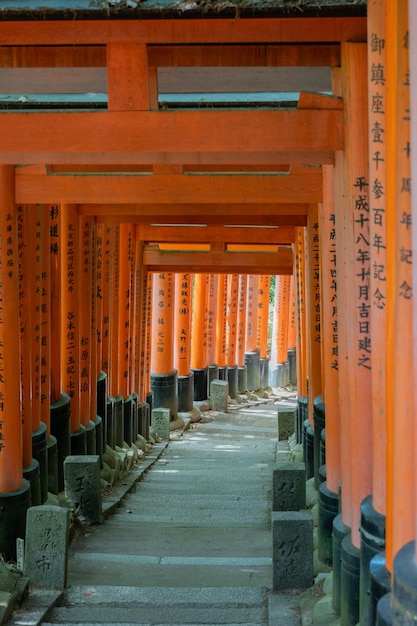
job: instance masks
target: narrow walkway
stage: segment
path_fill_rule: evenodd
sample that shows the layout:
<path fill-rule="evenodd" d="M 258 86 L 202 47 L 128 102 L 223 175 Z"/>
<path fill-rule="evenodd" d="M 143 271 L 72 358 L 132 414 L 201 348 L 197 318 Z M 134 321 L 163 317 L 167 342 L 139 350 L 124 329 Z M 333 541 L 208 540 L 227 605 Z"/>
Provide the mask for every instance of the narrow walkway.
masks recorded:
<path fill-rule="evenodd" d="M 80 536 L 72 543 L 69 556 L 68 585 L 64 604 L 51 612 L 48 623 L 83 624 L 247 624 L 268 624 L 268 595 L 272 582 L 272 548 L 270 528 L 272 469 L 277 453 L 277 406 L 270 403 L 229 413 L 207 413 L 203 421 L 178 436 L 174 436 L 167 448 L 114 515 L 103 524 Z"/>

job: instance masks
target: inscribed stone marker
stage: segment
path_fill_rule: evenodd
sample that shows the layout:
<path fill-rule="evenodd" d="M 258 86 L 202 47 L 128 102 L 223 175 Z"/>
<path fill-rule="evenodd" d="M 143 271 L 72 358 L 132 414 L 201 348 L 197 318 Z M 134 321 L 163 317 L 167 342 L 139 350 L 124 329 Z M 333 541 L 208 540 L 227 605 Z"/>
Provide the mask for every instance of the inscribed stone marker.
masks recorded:
<path fill-rule="evenodd" d="M 304 463 L 286 462 L 275 464 L 273 471 L 273 511 L 298 511 L 306 507 L 306 476 Z"/>
<path fill-rule="evenodd" d="M 171 409 L 167 408 L 157 408 L 152 410 L 151 423 L 157 434 L 161 439 L 165 440 L 169 440 L 170 429 Z"/>
<path fill-rule="evenodd" d="M 66 508 L 50 505 L 42 505 L 28 508 L 27 515 L 24 575 L 30 576 L 31 584 L 39 587 L 63 589 L 66 585 L 69 526 L 70 511 Z"/>
<path fill-rule="evenodd" d="M 64 462 L 64 471 L 65 493 L 66 497 L 75 504 L 78 509 L 79 514 L 84 518 L 87 523 L 95 524 L 103 522 L 101 494 L 100 465 L 100 457 L 97 455 L 81 455 L 79 456 L 68 456 Z"/>
<path fill-rule="evenodd" d="M 310 587 L 313 583 L 313 522 L 311 513 L 307 512 L 272 512 L 273 567 L 273 592 L 291 588 L 304 589 Z"/>

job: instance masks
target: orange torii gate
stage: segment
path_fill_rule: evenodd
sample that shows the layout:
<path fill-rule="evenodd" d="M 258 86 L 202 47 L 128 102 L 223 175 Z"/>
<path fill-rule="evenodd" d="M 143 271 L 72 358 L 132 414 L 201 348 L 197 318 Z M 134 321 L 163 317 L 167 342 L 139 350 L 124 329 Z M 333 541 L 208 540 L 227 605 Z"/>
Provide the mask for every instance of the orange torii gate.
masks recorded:
<path fill-rule="evenodd" d="M 405 0 L 390 9 L 387 37 L 372 18 L 385 9 L 384 1 L 369 2 L 368 56 L 371 60 L 366 77 L 365 47 L 367 22 L 365 18 L 283 18 L 132 20 L 17 21 L 0 22 L 0 65 L 15 86 L 29 89 L 48 68 L 62 67 L 62 81 L 74 86 L 78 79 L 69 71 L 76 67 L 87 69 L 91 85 L 107 85 L 107 110 L 0 112 L 0 157 L 2 266 L 0 276 L 1 300 L 9 304 L 1 310 L 0 331 L 3 356 L 0 386 L 2 417 L 0 457 L 1 503 L 14 509 L 1 552 L 14 556 L 10 528 L 17 531 L 29 502 L 22 470 L 30 459 L 28 429 L 21 426 L 19 410 L 19 359 L 13 351 L 19 336 L 17 297 L 21 286 L 15 273 L 17 206 L 43 205 L 42 235 L 52 243 L 52 231 L 48 237 L 46 210 L 56 206 L 60 221 L 56 221 L 61 267 L 51 254 L 51 346 L 64 342 L 68 313 L 76 314 L 78 341 L 67 361 L 51 352 L 51 406 L 68 404 L 64 391 L 74 392 L 73 364 L 90 331 L 91 300 L 80 302 L 68 288 L 71 264 L 64 250 L 69 210 L 78 229 L 87 223 L 104 238 L 100 244 L 107 275 L 94 277 L 94 263 L 88 268 L 88 284 L 103 292 L 102 303 L 97 299 L 99 347 L 91 340 L 92 354 L 83 349 L 90 374 L 83 384 L 93 384 L 102 369 L 113 399 L 108 403 L 111 444 L 120 421 L 120 405 L 139 389 L 141 401 L 149 391 L 151 333 L 149 296 L 151 282 L 160 293 L 163 273 L 256 276 L 293 274 L 295 248 L 299 406 L 311 429 L 317 397 L 322 397 L 327 411 L 339 401 L 340 415 L 329 415 L 327 478 L 332 500 L 341 479 L 342 531 L 340 548 L 344 569 L 351 568 L 354 589 L 348 588 L 342 575 L 339 605 L 345 623 L 357 623 L 360 577 L 370 555 L 363 557 L 359 527 L 370 513 L 362 504 L 373 492 L 376 511 L 387 516 L 387 562 L 397 612 L 404 610 L 396 586 L 395 554 L 416 534 L 403 503 L 415 502 L 414 470 L 403 471 L 401 439 L 407 431 L 406 412 L 414 405 L 409 382 L 415 356 L 393 321 L 397 315 L 409 326 L 415 314 L 410 293 L 410 221 L 402 222 L 403 214 L 410 215 L 408 165 L 409 125 L 400 112 L 409 110 L 403 77 L 407 76 L 408 48 L 399 46 L 408 33 L 404 18 L 409 7 Z M 162 110 L 158 104 L 157 68 L 188 66 L 342 66 L 341 99 L 301 93 L 297 110 Z M 371 344 L 380 332 L 368 314 L 368 295 L 382 278 L 383 265 L 368 237 L 383 243 L 377 222 L 369 225 L 366 208 L 379 211 L 380 203 L 369 205 L 371 187 L 365 163 L 377 154 L 368 145 L 367 108 L 383 104 L 372 73 L 378 65 L 380 81 L 382 40 L 386 44 L 388 77 L 391 88 L 387 111 L 389 125 L 378 129 L 404 172 L 393 166 L 387 176 L 386 209 L 390 227 L 391 256 L 385 261 L 389 279 L 388 350 L 379 347 L 379 358 L 392 359 L 386 366 L 405 385 L 400 414 L 393 385 L 387 387 L 388 422 L 375 414 L 386 410 L 382 396 L 378 410 L 369 391 L 383 384 L 382 377 L 369 373 Z M 331 262 L 330 251 L 316 248 L 315 234 L 331 236 L 319 222 L 332 214 L 330 185 L 334 188 L 338 319 L 315 296 L 333 289 L 318 282 Z M 94 421 L 95 409 L 75 394 L 77 405 L 71 420 L 72 440 Z M 259 243 L 259 232 L 246 226 L 263 227 L 263 243 L 278 244 L 274 252 L 232 251 L 232 243 Z M 377 435 L 384 431 L 390 435 L 386 468 L 378 467 L 371 454 L 385 450 Z M 162 242 L 210 244 L 207 250 L 162 251 Z M 128 266 L 119 267 L 120 245 L 129 247 L 127 231 L 135 233 Z M 55 296 L 73 306 L 57 323 Z M 331 351 L 338 351 L 340 371 L 337 377 L 332 370 Z M 191 357 L 191 367 L 203 370 L 206 364 L 200 354 Z M 407 364 L 393 365 L 403 345 L 407 348 Z M 51 410 L 51 432 L 56 432 L 56 420 Z M 37 342 L 33 331 L 24 346 Z M 131 344 L 134 323 L 138 344 Z M 343 179 L 347 186 L 343 205 Z M 323 180 L 322 167 L 330 168 Z M 355 428 L 364 435 L 357 441 Z"/>

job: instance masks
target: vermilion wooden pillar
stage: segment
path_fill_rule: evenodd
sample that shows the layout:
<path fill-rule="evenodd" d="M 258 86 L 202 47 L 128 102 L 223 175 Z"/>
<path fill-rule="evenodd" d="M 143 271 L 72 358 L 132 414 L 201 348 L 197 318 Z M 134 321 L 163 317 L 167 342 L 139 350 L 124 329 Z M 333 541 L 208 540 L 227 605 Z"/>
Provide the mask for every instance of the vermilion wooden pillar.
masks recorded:
<path fill-rule="evenodd" d="M 25 537 L 25 528 L 26 512 L 30 505 L 30 484 L 22 478 L 22 428 L 20 410 L 20 358 L 18 349 L 19 341 L 19 280 L 17 228 L 17 211 L 14 200 L 14 166 L 0 165 L 0 231 L 1 251 L 0 274 L 0 428 L 0 503 L 2 510 L 0 540 L 0 550 L 6 559 L 16 559 L 16 537 Z"/>
<path fill-rule="evenodd" d="M 247 368 L 247 379 L 248 389 L 252 390 L 258 390 L 260 386 L 260 376 L 259 353 L 257 349 L 257 314 L 258 292 L 259 277 L 256 275 L 249 275 L 247 284 L 246 333 L 245 356 L 245 361 Z"/>
<path fill-rule="evenodd" d="M 39 313 L 36 315 L 34 308 L 36 293 L 36 280 L 35 255 L 37 207 L 28 205 L 18 207 L 19 301 L 20 341 L 21 369 L 20 367 L 21 387 L 22 450 L 23 476 L 31 485 L 31 502 L 35 505 L 41 504 L 40 487 L 40 468 L 38 460 L 32 457 L 32 413 L 38 409 L 38 404 L 31 399 L 36 392 L 35 385 L 36 377 L 34 371 L 34 365 L 35 357 L 38 353 L 40 324 Z"/>
<path fill-rule="evenodd" d="M 376 616 L 376 604 L 379 597 L 388 591 L 389 579 L 384 563 L 386 496 L 387 410 L 386 380 L 387 368 L 387 269 L 386 265 L 387 237 L 386 208 L 387 204 L 386 185 L 386 46 L 385 26 L 386 0 L 371 0 L 368 4 L 368 104 L 369 126 L 369 194 L 370 254 L 371 334 L 372 364 L 371 378 L 372 384 L 372 436 L 373 442 L 372 493 L 361 505 L 361 562 L 360 585 L 360 620 L 374 621 Z"/>
<path fill-rule="evenodd" d="M 227 274 L 219 274 L 217 277 L 217 303 L 215 319 L 215 360 L 218 366 L 218 378 L 222 380 L 227 380 L 226 347 L 226 325 L 227 303 Z"/>
<path fill-rule="evenodd" d="M 269 383 L 269 360 L 267 356 L 268 340 L 269 306 L 270 275 L 260 275 L 258 285 L 258 296 L 257 331 L 257 349 L 259 350 L 260 362 L 260 384 L 262 388 L 266 388 Z"/>
<path fill-rule="evenodd" d="M 174 336 L 174 366 L 178 373 L 178 410 L 181 412 L 187 412 L 192 411 L 193 407 L 194 385 L 193 374 L 190 370 L 191 354 L 191 293 L 192 275 L 188 274 L 175 274 L 175 306 L 174 325 L 175 329 Z"/>
<path fill-rule="evenodd" d="M 227 286 L 227 327 L 226 331 L 227 337 L 227 353 L 226 357 L 227 365 L 227 376 L 229 384 L 229 394 L 231 398 L 236 398 L 238 391 L 238 376 L 237 353 L 237 332 L 239 284 L 239 274 L 229 274 Z"/>
<path fill-rule="evenodd" d="M 333 521 L 339 511 L 339 483 L 341 475 L 340 462 L 340 419 L 338 390 L 339 386 L 338 316 L 337 267 L 336 220 L 334 202 L 334 172 L 332 166 L 323 166 L 323 202 L 320 209 L 321 259 L 321 297 L 322 355 L 323 399 L 326 415 L 325 445 L 326 453 L 325 465 L 326 469 L 326 480 L 319 485 L 318 549 L 319 560 L 331 566 L 333 560 L 333 545 L 332 541 Z"/>
<path fill-rule="evenodd" d="M 277 275 L 275 281 L 275 294 L 274 309 L 273 332 L 273 344 L 272 357 L 275 364 L 275 370 L 273 378 L 273 386 L 278 387 L 285 387 L 288 382 L 288 364 L 287 360 L 288 352 L 289 305 L 290 289 L 290 276 Z"/>
<path fill-rule="evenodd" d="M 305 229 L 300 227 L 296 229 L 296 234 L 294 248 L 294 259 L 295 303 L 297 334 L 296 338 L 297 362 L 298 411 L 297 420 L 297 430 L 296 434 L 298 443 L 303 442 L 303 430 L 304 424 L 308 417 L 307 394 L 306 359 L 307 358 L 306 345 L 305 284 Z"/>
<path fill-rule="evenodd" d="M 194 295 L 192 303 L 191 359 L 191 369 L 194 375 L 194 400 L 201 401 L 207 399 L 207 309 L 208 287 L 209 278 L 207 274 L 199 274 L 194 274 Z"/>
<path fill-rule="evenodd" d="M 247 367 L 245 363 L 246 331 L 246 315 L 247 293 L 247 275 L 239 274 L 238 314 L 237 345 L 238 378 L 238 391 L 241 393 L 245 393 L 247 389 Z"/>
<path fill-rule="evenodd" d="M 359 617 L 359 604 L 357 597 L 359 592 L 360 546 L 360 533 L 361 503 L 372 491 L 372 459 L 371 344 L 370 243 L 368 185 L 368 129 L 366 44 L 342 44 L 343 91 L 345 110 L 345 185 L 347 242 L 347 289 L 346 298 L 347 312 L 346 327 L 340 330 L 347 333 L 348 381 L 350 389 L 350 427 L 351 533 L 342 540 L 341 618 L 343 623 L 355 625 Z M 349 576 L 343 576 L 348 566 Z"/>
<path fill-rule="evenodd" d="M 121 442 L 116 441 L 117 445 L 131 444 L 133 440 L 133 399 L 131 387 L 130 370 L 131 316 L 132 299 L 131 284 L 133 269 L 133 225 L 122 223 L 119 229 L 119 269 L 118 280 L 119 284 L 118 317 L 118 352 L 119 356 L 118 373 L 118 387 L 123 403 L 123 419 L 122 426 L 118 432 Z"/>
<path fill-rule="evenodd" d="M 153 408 L 165 407 L 171 410 L 171 419 L 176 419 L 178 408 L 177 374 L 173 361 L 173 334 L 174 312 L 174 276 L 172 272 L 162 272 L 154 273 L 152 281 L 152 305 L 151 380 L 151 389 L 153 393 Z"/>
<path fill-rule="evenodd" d="M 288 352 L 289 374 L 289 383 L 295 386 L 297 383 L 297 376 L 296 372 L 297 368 L 296 361 L 296 324 L 295 301 L 294 280 L 294 276 L 290 275 L 290 286 L 289 309 L 289 317 L 288 340 Z"/>
<path fill-rule="evenodd" d="M 62 294 L 64 293 L 61 274 L 63 262 L 64 237 L 61 220 L 62 214 L 62 207 L 58 203 L 49 206 L 49 245 L 50 281 L 51 285 L 49 301 L 50 309 L 50 336 L 51 346 L 55 346 L 51 353 L 50 369 L 51 381 L 51 401 L 50 416 L 51 448 L 48 460 L 48 473 L 50 467 L 56 467 L 56 471 L 50 477 L 49 491 L 56 493 L 64 489 L 64 483 L 63 466 L 64 460 L 70 453 L 70 398 L 63 388 L 62 336 L 66 325 L 62 319 Z M 54 454 L 54 438 L 56 442 L 56 460 Z M 56 480 L 53 484 L 53 475 L 56 475 Z"/>
<path fill-rule="evenodd" d="M 80 284 L 79 291 L 79 358 L 80 362 L 79 373 L 80 420 L 86 431 L 86 454 L 96 454 L 95 433 L 95 424 L 91 417 L 92 383 L 92 339 L 91 328 L 92 306 L 92 290 L 93 286 L 92 273 L 92 246 L 93 242 L 92 223 L 92 218 L 86 216 L 79 219 L 79 278 Z M 96 385 L 96 374 L 94 370 L 94 388 Z"/>
<path fill-rule="evenodd" d="M 218 274 L 208 274 L 208 281 L 207 306 L 207 320 L 206 324 L 207 328 L 207 363 L 208 367 L 207 390 L 207 398 L 210 393 L 210 386 L 211 380 L 218 378 L 218 372 L 219 366 L 216 360 L 216 331 L 217 309 L 218 287 Z"/>
<path fill-rule="evenodd" d="M 415 540 L 416 536 L 416 475 L 415 452 L 416 428 L 415 421 L 416 409 L 414 384 L 416 369 L 410 331 L 413 327 L 415 293 L 413 291 L 413 262 L 411 160 L 414 148 L 411 143 L 410 122 L 414 117 L 415 104 L 410 98 L 410 63 L 416 63 L 410 54 L 410 40 L 416 35 L 409 28 L 408 17 L 409 3 L 405 0 L 394 3 L 387 3 L 387 115 L 389 122 L 387 130 L 387 264 L 388 278 L 387 309 L 388 334 L 387 381 L 391 375 L 392 386 L 387 389 L 388 405 L 387 422 L 388 428 L 386 546 L 387 567 L 393 574 L 392 608 L 393 612 L 393 624 L 412 623 L 417 620 L 417 572 Z"/>
<path fill-rule="evenodd" d="M 61 341 L 62 385 L 64 390 L 70 398 L 71 427 L 71 454 L 86 454 L 86 441 L 85 426 L 81 423 L 79 385 L 80 377 L 80 353 L 79 349 L 80 315 L 80 308 L 79 295 L 80 291 L 79 276 L 79 217 L 76 205 L 61 205 L 62 250 L 61 275 L 62 282 L 61 297 L 62 301 L 61 314 L 61 326 L 62 330 Z"/>

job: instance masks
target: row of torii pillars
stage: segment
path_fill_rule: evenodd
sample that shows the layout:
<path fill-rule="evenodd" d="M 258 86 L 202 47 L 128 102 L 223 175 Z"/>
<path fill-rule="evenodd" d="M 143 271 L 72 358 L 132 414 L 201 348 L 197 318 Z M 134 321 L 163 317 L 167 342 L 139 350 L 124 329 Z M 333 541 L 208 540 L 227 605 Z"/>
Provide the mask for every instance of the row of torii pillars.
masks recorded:
<path fill-rule="evenodd" d="M 4 417 L 0 431 L 0 499 L 3 512 L 0 531 L 0 552 L 8 559 L 16 558 L 16 538 L 24 536 L 27 507 L 46 502 L 49 492 L 58 493 L 64 489 L 64 460 L 68 455 L 103 454 L 107 445 L 113 449 L 134 443 L 138 434 L 148 438 L 152 408 L 170 408 L 172 427 L 177 428 L 181 413 L 193 411 L 194 402 L 208 399 L 211 380 L 218 378 L 229 381 L 229 394 L 233 399 L 239 394 L 278 384 L 296 383 L 295 360 L 296 334 L 292 275 L 276 276 L 270 359 L 267 353 L 270 304 L 270 275 L 148 272 L 142 263 L 143 242 L 136 238 L 134 224 L 105 224 L 79 214 L 77 205 L 15 205 L 13 199 L 13 166 L 0 167 L 0 185 L 11 193 L 2 195 L 0 232 L 2 259 L 0 270 L 1 300 L 0 335 L 0 386 L 1 410 Z"/>

